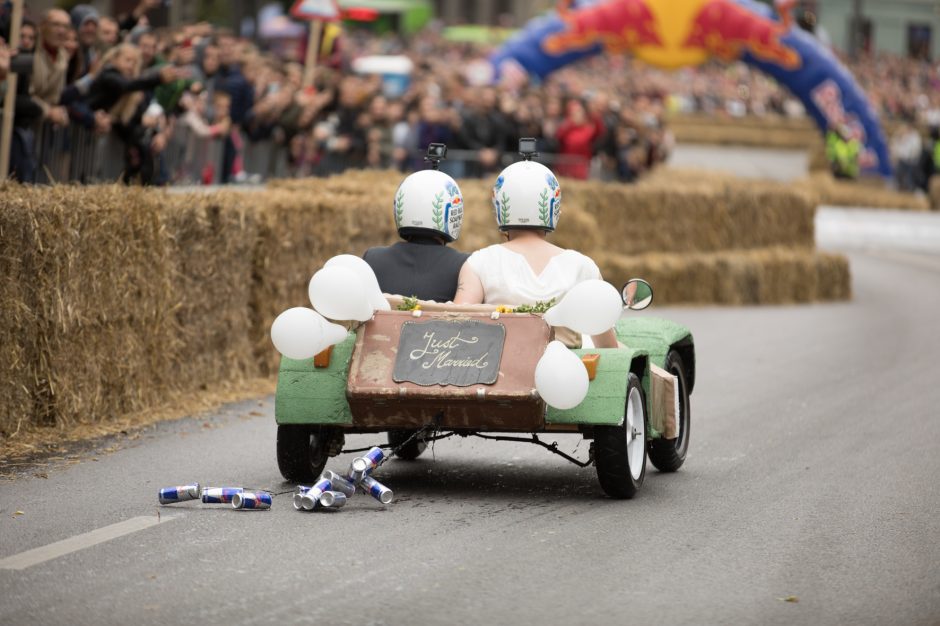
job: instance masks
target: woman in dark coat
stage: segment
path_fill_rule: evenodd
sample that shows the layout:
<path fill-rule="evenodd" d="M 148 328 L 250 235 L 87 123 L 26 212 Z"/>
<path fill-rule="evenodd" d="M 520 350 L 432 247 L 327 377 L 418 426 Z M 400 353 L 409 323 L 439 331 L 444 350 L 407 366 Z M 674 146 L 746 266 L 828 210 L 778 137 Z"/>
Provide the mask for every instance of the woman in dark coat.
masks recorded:
<path fill-rule="evenodd" d="M 90 86 L 86 101 L 87 107 L 93 111 L 106 111 L 111 118 L 112 130 L 124 143 L 124 180 L 128 181 L 139 174 L 145 184 L 153 179 L 153 153 L 163 146 L 159 124 L 153 123 L 153 118 L 160 115 L 144 115 L 151 103 L 144 96 L 144 92 L 150 92 L 160 84 L 177 80 L 183 71 L 173 66 L 165 66 L 140 74 L 141 58 L 139 49 L 129 44 L 121 44 L 110 50 L 103 61 L 102 69 Z"/>

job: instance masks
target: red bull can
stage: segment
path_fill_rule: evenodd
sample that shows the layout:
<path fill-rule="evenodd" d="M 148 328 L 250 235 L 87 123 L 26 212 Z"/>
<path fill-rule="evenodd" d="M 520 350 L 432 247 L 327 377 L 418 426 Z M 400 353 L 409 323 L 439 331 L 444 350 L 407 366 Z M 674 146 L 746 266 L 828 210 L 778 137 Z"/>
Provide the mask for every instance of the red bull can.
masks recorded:
<path fill-rule="evenodd" d="M 370 474 L 373 470 L 383 463 L 386 458 L 385 452 L 380 447 L 373 447 L 362 457 L 369 465 L 366 470 L 366 474 Z"/>
<path fill-rule="evenodd" d="M 203 503 L 212 503 L 216 504 L 227 503 L 231 503 L 233 497 L 237 494 L 244 492 L 244 489 L 240 487 L 235 488 L 231 487 L 226 487 L 210 488 L 202 488 L 201 499 Z"/>
<path fill-rule="evenodd" d="M 261 510 L 266 509 L 270 509 L 272 505 L 272 495 L 267 492 L 243 492 L 232 495 L 232 505 L 234 509 L 256 509 Z"/>
<path fill-rule="evenodd" d="M 158 493 L 158 496 L 160 504 L 167 504 L 198 499 L 200 496 L 200 486 L 197 482 L 192 484 L 174 487 L 161 488 Z"/>
<path fill-rule="evenodd" d="M 346 477 L 347 481 L 351 482 L 355 485 L 359 484 L 362 479 L 370 468 L 370 462 L 361 456 L 352 461 L 347 472 Z"/>
<path fill-rule="evenodd" d="M 353 496 L 355 493 L 355 485 L 343 476 L 335 472 L 327 470 L 322 473 L 321 477 L 330 480 L 332 486 L 332 490 L 343 493 L 347 498 Z"/>
<path fill-rule="evenodd" d="M 317 507 L 320 495 L 325 492 L 331 490 L 332 486 L 330 480 L 321 477 L 321 479 L 311 487 L 306 489 L 304 493 L 300 494 L 300 510 L 312 511 Z"/>
<path fill-rule="evenodd" d="M 364 476 L 362 480 L 359 484 L 361 488 L 383 504 L 388 504 L 392 502 L 393 498 L 393 494 L 392 490 L 380 483 L 370 476 Z"/>
<path fill-rule="evenodd" d="M 338 509 L 344 506 L 347 501 L 347 497 L 344 493 L 337 491 L 324 491 L 320 496 L 319 503 L 322 508 L 331 509 Z"/>

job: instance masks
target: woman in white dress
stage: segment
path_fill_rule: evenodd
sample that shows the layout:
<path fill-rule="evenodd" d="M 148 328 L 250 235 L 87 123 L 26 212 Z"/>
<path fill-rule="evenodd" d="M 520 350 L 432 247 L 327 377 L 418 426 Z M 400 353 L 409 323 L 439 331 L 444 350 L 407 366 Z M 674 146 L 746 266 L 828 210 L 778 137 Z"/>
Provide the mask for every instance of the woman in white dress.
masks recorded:
<path fill-rule="evenodd" d="M 507 167 L 499 176 L 494 187 L 493 202 L 498 226 L 508 240 L 474 252 L 461 268 L 455 300 L 455 304 L 503 304 L 513 306 L 546 302 L 554 298 L 558 301 L 576 284 L 585 280 L 602 278 L 600 272 L 593 260 L 577 251 L 563 249 L 546 241 L 546 236 L 555 229 L 560 215 L 561 193 L 559 184 L 552 171 L 535 161 L 521 161 Z M 591 338 L 597 348 L 618 347 L 617 338 L 612 328 Z"/>

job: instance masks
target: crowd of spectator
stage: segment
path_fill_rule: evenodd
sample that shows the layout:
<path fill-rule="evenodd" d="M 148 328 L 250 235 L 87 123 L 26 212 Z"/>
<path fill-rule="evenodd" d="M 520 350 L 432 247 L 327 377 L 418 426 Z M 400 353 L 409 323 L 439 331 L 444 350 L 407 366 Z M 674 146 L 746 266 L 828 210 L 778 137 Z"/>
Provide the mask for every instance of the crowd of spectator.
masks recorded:
<path fill-rule="evenodd" d="M 604 67 L 562 72 L 544 84 L 487 86 L 459 71 L 484 58 L 483 50 L 447 42 L 431 30 L 408 41 L 353 32 L 321 57 L 313 88 L 302 87 L 303 66 L 292 60 L 284 60 L 223 29 L 204 24 L 153 30 L 147 24 L 147 14 L 160 0 L 142 0 L 132 14 L 115 19 L 100 15 L 91 5 L 78 5 L 69 12 L 55 9 L 22 23 L 20 46 L 9 65 L 19 75 L 11 172 L 18 180 L 41 180 L 44 167 L 42 155 L 49 129 L 79 129 L 97 139 L 97 160 L 110 162 L 97 170 L 148 184 L 175 182 L 182 176 L 204 182 L 254 180 L 256 174 L 331 174 L 350 167 L 398 168 L 404 170 L 422 166 L 420 151 L 430 142 L 447 143 L 450 153 L 445 167 L 456 176 L 482 176 L 499 170 L 515 152 L 519 137 L 538 137 L 540 151 L 563 175 L 584 178 L 592 175 L 630 181 L 665 159 L 672 142 L 664 125 L 665 99 L 640 95 L 628 102 L 604 86 Z M 407 90 L 390 95 L 380 77 L 350 72 L 351 59 L 371 52 L 407 54 L 415 62 Z M 194 138 L 220 146 L 201 160 L 192 149 Z M 263 160 L 250 157 L 257 145 L 270 149 Z M 72 136 L 64 145 L 77 146 L 81 140 Z M 180 153 L 181 137 L 189 148 Z"/>
<path fill-rule="evenodd" d="M 352 30 L 322 51 L 313 87 L 303 87 L 304 68 L 224 29 L 201 23 L 174 29 L 152 29 L 146 16 L 161 0 L 142 0 L 130 14 L 112 18 L 83 3 L 68 12 L 56 9 L 23 20 L 17 52 L 0 45 L 0 79 L 7 70 L 19 74 L 11 171 L 20 180 L 33 181 L 42 176 L 42 129 L 78 129 L 97 143 L 98 173 L 146 183 L 254 181 L 259 175 L 326 175 L 350 168 L 422 168 L 421 149 L 431 142 L 447 143 L 450 153 L 444 168 L 456 176 L 484 176 L 497 171 L 514 155 L 519 137 L 536 137 L 544 159 L 563 176 L 632 181 L 667 158 L 674 142 L 665 120 L 670 112 L 694 112 L 725 116 L 804 115 L 799 101 L 766 76 L 741 64 L 712 64 L 671 72 L 660 71 L 623 56 L 601 56 L 562 69 L 540 83 L 518 75 L 491 86 L 482 47 L 446 41 L 434 27 L 406 40 Z M 940 125 L 940 92 L 935 64 L 881 56 L 851 66 L 884 117 L 924 125 Z M 352 72 L 353 58 L 372 55 L 406 54 L 414 65 L 405 91 L 390 90 L 379 76 Z M 74 136 L 62 145 L 76 146 L 80 140 Z"/>

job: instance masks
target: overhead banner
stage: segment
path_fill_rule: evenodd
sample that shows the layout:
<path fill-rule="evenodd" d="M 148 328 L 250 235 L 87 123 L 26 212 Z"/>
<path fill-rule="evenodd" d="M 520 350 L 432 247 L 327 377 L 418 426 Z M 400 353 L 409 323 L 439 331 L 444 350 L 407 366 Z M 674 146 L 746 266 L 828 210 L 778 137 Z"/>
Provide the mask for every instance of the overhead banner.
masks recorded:
<path fill-rule="evenodd" d="M 833 53 L 809 33 L 792 24 L 785 25 L 769 6 L 750 0 L 609 0 L 567 9 L 536 18 L 490 58 L 497 76 L 522 69 L 532 75 L 542 78 L 561 67 L 586 57 L 604 53 L 612 54 L 627 53 L 656 67 L 671 69 L 697 65 L 714 58 L 730 62 L 740 60 L 770 75 L 798 98 L 823 133 L 832 128 L 847 132 L 862 143 L 861 166 L 866 171 L 891 176 L 891 165 L 879 118 L 855 79 Z"/>

